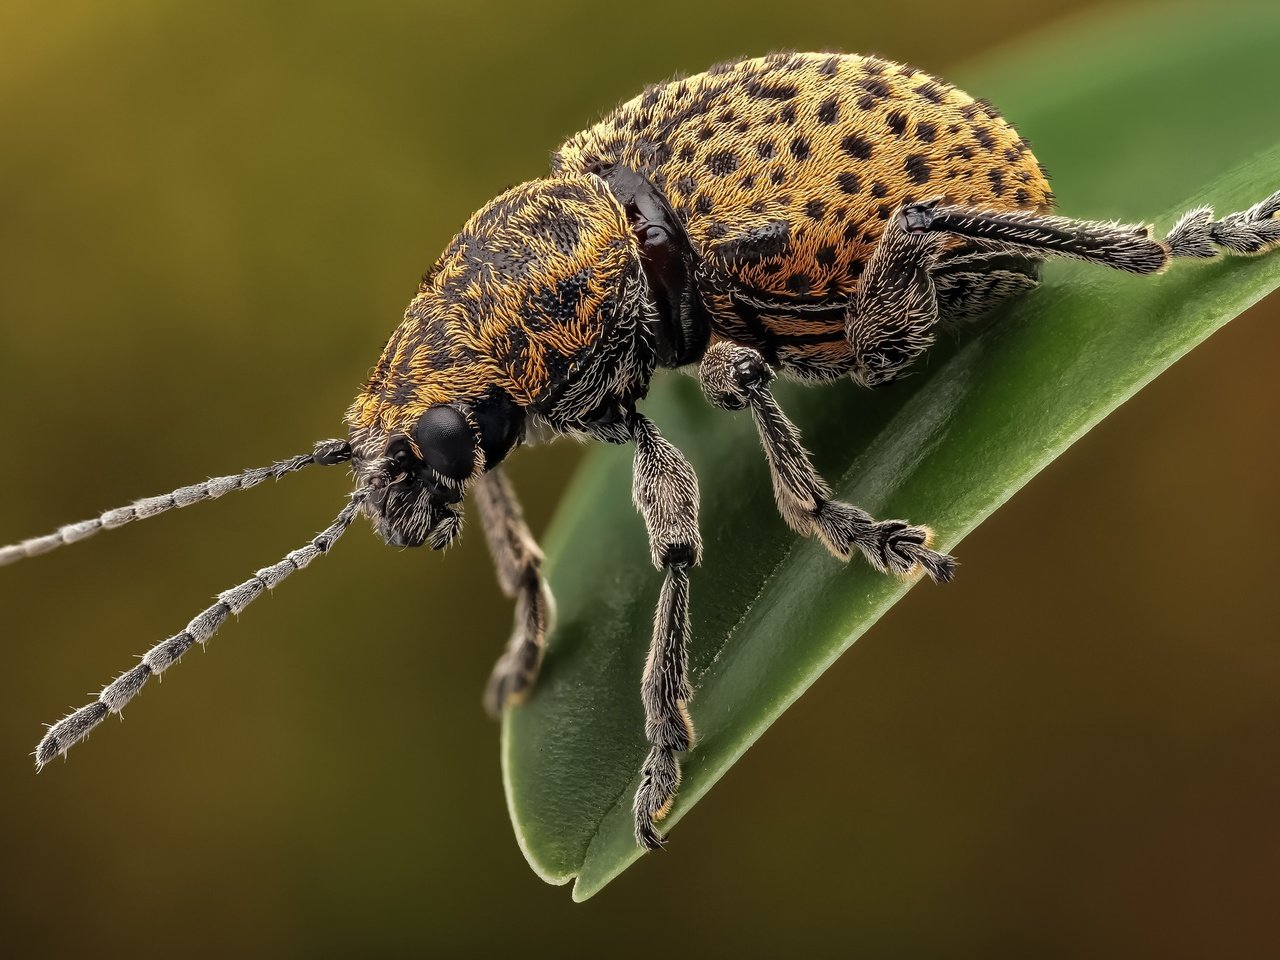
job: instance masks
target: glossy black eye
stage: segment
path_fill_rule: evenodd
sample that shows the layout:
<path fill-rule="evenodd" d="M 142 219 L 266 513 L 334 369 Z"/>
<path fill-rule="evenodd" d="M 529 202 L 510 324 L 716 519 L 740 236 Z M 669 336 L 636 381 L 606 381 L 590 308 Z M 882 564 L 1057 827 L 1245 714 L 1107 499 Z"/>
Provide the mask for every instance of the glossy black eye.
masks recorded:
<path fill-rule="evenodd" d="M 423 461 L 444 477 L 460 481 L 471 477 L 475 462 L 475 436 L 471 427 L 461 412 L 449 405 L 438 405 L 427 410 L 413 429 L 413 438 L 422 453 Z"/>

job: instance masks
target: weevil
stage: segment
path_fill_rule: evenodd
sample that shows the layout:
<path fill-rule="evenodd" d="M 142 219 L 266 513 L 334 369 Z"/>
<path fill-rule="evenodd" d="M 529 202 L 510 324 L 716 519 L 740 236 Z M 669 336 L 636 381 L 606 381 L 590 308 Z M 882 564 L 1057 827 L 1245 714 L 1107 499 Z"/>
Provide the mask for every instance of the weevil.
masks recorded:
<path fill-rule="evenodd" d="M 247 604 L 331 548 L 359 514 L 392 546 L 445 548 L 460 535 L 464 498 L 475 504 L 503 591 L 515 601 L 515 628 L 486 688 L 485 703 L 495 715 L 531 694 L 553 622 L 553 601 L 541 570 L 543 557 L 501 464 L 516 447 L 561 436 L 634 444 L 633 499 L 647 526 L 652 562 L 661 575 L 653 637 L 640 682 L 648 749 L 634 798 L 635 839 L 648 849 L 665 843 L 657 827 L 671 809 L 680 779 L 679 755 L 694 746 L 687 658 L 691 570 L 701 561 L 697 478 L 685 457 L 638 408 L 658 368 L 696 367 L 707 402 L 720 409 L 750 411 L 763 446 L 779 512 L 795 533 L 816 537 L 841 561 L 859 555 L 879 572 L 948 582 L 956 571 L 954 558 L 933 550 L 928 526 L 876 517 L 834 497 L 770 390 L 777 375 L 815 385 L 847 377 L 870 389 L 899 377 L 928 348 L 942 325 L 970 320 L 1037 285 L 1041 261 L 1062 256 L 1137 274 L 1157 274 L 1176 259 L 1258 254 L 1280 244 L 1280 193 L 1218 220 L 1208 207 L 1190 211 L 1160 240 L 1148 226 L 1058 217 L 1047 175 L 1026 142 L 995 108 L 913 67 L 870 56 L 782 53 L 720 64 L 705 73 L 653 85 L 559 147 L 547 176 L 511 188 L 473 214 L 427 274 L 346 417 L 348 439 L 321 441 L 309 454 L 176 490 L 0 550 L 0 565 L 314 465 L 349 464 L 355 487 L 331 526 L 277 563 L 260 569 L 105 687 L 95 701 L 49 727 L 34 756 L 40 766 L 66 751 Z"/>

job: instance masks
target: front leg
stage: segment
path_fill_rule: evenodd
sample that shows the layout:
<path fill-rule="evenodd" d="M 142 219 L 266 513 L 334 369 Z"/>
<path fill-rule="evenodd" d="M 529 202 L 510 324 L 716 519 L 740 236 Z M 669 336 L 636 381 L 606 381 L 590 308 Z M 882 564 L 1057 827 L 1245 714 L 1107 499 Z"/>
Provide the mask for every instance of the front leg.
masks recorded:
<path fill-rule="evenodd" d="M 641 415 L 633 414 L 630 425 L 635 446 L 633 500 L 646 522 L 653 564 L 665 574 L 654 622 L 654 633 L 643 674 L 642 695 L 646 718 L 645 733 L 652 747 L 642 767 L 642 778 L 633 803 L 636 841 L 649 850 L 660 847 L 663 842 L 654 825 L 669 813 L 681 777 L 676 753 L 690 749 L 695 734 L 686 708 L 692 692 L 688 681 L 687 646 L 689 635 L 689 568 L 700 563 L 701 540 L 698 528 L 698 485 L 692 467 L 678 449 L 661 436 L 653 422 Z"/>
<path fill-rule="evenodd" d="M 785 521 L 799 534 L 817 536 L 833 554 L 847 561 L 856 547 L 876 570 L 906 576 L 921 568 L 935 581 L 949 581 L 954 575 L 955 559 L 929 549 L 933 534 L 927 527 L 911 525 L 901 520 L 877 521 L 857 506 L 831 499 L 831 489 L 815 470 L 794 425 L 781 410 L 768 387 L 774 375 L 758 350 L 723 340 L 708 350 L 699 369 L 703 392 L 712 404 L 727 410 L 751 409 L 769 464 L 778 508 Z"/>
<path fill-rule="evenodd" d="M 554 603 L 540 571 L 543 555 L 524 520 L 522 511 L 512 486 L 501 467 L 494 467 L 477 482 L 473 494 L 500 585 L 506 595 L 516 600 L 514 629 L 505 651 L 493 669 L 484 697 L 485 707 L 491 715 L 498 717 L 505 706 L 520 702 L 531 690 L 540 667 L 546 639 L 554 618 Z"/>

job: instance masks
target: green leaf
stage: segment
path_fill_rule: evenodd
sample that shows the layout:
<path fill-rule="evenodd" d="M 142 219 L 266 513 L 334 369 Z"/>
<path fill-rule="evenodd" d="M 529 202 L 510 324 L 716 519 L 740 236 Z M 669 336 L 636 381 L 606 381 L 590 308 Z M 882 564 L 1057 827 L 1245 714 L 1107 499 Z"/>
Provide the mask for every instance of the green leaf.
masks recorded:
<path fill-rule="evenodd" d="M 932 525 L 948 550 L 1092 426 L 1220 326 L 1280 285 L 1280 256 L 1179 264 L 1158 278 L 1138 278 L 1079 264 L 1049 264 L 1042 287 L 960 345 L 938 345 L 916 376 L 871 394 L 848 384 L 778 391 L 838 495 L 878 515 Z M 1063 211 L 1069 215 L 1157 220 L 1165 230 L 1184 209 L 1207 202 L 1222 213 L 1247 207 L 1280 187 L 1280 147 L 1272 120 L 1280 86 L 1273 55 L 1280 35 L 1280 7 L 1263 6 L 1211 11 L 1206 7 L 1144 7 L 1139 15 L 1082 22 L 954 78 L 973 95 L 990 97 L 1033 143 L 1056 177 Z M 602 447 L 592 452 L 567 494 L 548 538 L 548 572 L 560 611 L 538 688 L 528 704 L 508 712 L 503 731 L 504 780 L 518 841 L 537 874 L 555 884 L 577 877 L 574 899 L 588 899 L 637 858 L 630 807 L 646 745 L 638 686 L 661 576 L 651 567 L 642 524 L 629 502 L 631 450 Z M 676 824 L 785 709 L 911 586 L 873 572 L 862 562 L 841 565 L 814 541 L 796 539 L 777 516 L 762 454 L 748 415 L 717 412 L 704 403 L 693 378 L 669 376 L 656 385 L 645 410 L 692 461 L 701 479 L 705 559 L 693 576 L 692 713 L 700 740 L 684 762 L 684 782 L 665 830 Z M 960 576 L 1000 576 L 1000 571 L 961 567 Z"/>

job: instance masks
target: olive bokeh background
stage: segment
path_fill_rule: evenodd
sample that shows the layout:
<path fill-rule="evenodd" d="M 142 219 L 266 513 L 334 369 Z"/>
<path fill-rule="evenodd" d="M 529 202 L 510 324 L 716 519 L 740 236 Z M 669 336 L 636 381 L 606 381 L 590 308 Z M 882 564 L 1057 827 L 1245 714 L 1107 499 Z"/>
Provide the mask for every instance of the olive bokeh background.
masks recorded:
<path fill-rule="evenodd" d="M 495 728 L 479 709 L 479 692 L 510 625 L 477 530 L 447 556 L 388 550 L 360 523 L 336 550 L 220 633 L 83 746 L 36 778 L 28 756 L 42 728 L 181 625 L 214 594 L 303 542 L 338 510 L 345 480 L 325 470 L 129 528 L 0 572 L 5 693 L 0 699 L 0 939 L 9 955 L 347 956 L 354 953 L 475 955 L 844 954 L 907 956 L 1241 956 L 1275 952 L 1280 842 L 1280 645 L 1277 625 L 1280 303 L 1273 298 L 1240 317 L 1091 433 L 962 544 L 963 575 L 949 588 L 914 590 L 805 695 L 680 826 L 667 853 L 647 858 L 583 906 L 533 877 L 514 843 L 502 798 Z M 20 2 L 0 6 L 0 449 L 0 542 L 36 534 L 134 498 L 304 450 L 340 430 L 340 416 L 425 269 L 470 211 L 511 183 L 538 175 L 559 140 L 647 82 L 742 53 L 786 47 L 873 50 L 965 82 L 965 64 L 1036 31 L 1065 30 L 1060 2 L 766 3 L 527 4 Z M 559 446 L 522 453 L 512 466 L 535 529 L 544 528 L 579 450 Z M 1160 167 L 1137 142 L 1058 144 L 1105 158 L 1118 172 Z M 1137 45 L 1168 7 L 1153 5 L 1114 28 Z M 1100 16 L 1110 4 L 1077 4 L 1072 18 Z"/>

